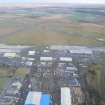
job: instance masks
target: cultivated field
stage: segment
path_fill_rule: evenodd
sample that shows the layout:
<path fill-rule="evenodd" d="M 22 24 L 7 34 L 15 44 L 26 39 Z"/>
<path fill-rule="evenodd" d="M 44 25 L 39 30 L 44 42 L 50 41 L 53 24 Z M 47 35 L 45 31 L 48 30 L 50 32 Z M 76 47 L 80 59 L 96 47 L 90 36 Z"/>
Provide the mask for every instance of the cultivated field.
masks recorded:
<path fill-rule="evenodd" d="M 105 16 L 101 13 L 91 10 L 89 13 L 86 13 L 82 11 L 72 10 L 69 8 L 62 8 L 58 9 L 57 7 L 55 8 L 40 8 L 38 12 L 38 9 L 31 9 L 33 10 L 27 9 L 18 9 L 21 11 L 10 13 L 12 12 L 6 13 L 4 13 L 0 14 L 0 42 L 10 44 L 17 44 L 38 45 L 45 44 L 43 45 L 50 44 L 58 44 L 83 45 L 87 45 L 100 46 L 104 45 L 104 42 L 101 42 L 97 39 L 103 39 L 104 41 L 105 35 Z M 94 13 L 93 13 L 94 11 L 96 12 Z"/>

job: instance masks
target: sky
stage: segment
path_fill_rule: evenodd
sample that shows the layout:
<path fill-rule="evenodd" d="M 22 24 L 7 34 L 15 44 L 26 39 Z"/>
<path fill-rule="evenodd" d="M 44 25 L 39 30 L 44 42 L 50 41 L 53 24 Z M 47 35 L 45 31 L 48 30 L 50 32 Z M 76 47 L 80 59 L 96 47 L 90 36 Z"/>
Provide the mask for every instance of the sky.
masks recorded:
<path fill-rule="evenodd" d="M 105 4 L 105 0 L 0 0 L 0 4 L 3 4 L 7 3 L 5 4 L 10 3 L 85 3 L 88 4 L 86 3 L 93 4 Z"/>

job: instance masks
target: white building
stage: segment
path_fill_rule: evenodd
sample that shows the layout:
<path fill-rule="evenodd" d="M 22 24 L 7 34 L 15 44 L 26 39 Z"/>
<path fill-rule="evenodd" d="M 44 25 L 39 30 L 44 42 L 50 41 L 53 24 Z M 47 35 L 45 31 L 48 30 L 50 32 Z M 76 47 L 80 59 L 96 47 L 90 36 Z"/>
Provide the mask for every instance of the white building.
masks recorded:
<path fill-rule="evenodd" d="M 72 62 L 72 58 L 70 57 L 60 57 L 59 60 L 63 62 Z"/>
<path fill-rule="evenodd" d="M 72 67 L 66 67 L 66 70 L 73 71 L 78 71 L 78 69 L 74 66 Z"/>
<path fill-rule="evenodd" d="M 43 50 L 44 53 L 49 53 L 51 51 L 47 50 Z"/>
<path fill-rule="evenodd" d="M 28 51 L 28 55 L 35 55 L 36 52 L 34 51 Z"/>
<path fill-rule="evenodd" d="M 13 52 L 9 53 L 4 53 L 4 57 L 13 58 L 17 57 L 19 56 L 15 53 L 11 53 Z"/>
<path fill-rule="evenodd" d="M 72 102 L 70 89 L 69 87 L 62 87 L 61 90 L 61 105 L 72 105 Z"/>
<path fill-rule="evenodd" d="M 34 58 L 27 58 L 28 61 L 34 61 L 36 59 Z"/>
<path fill-rule="evenodd" d="M 28 60 L 25 64 L 27 65 L 25 66 L 32 66 L 33 62 L 29 61 Z"/>
<path fill-rule="evenodd" d="M 53 61 L 53 58 L 51 57 L 40 57 L 40 61 Z"/>

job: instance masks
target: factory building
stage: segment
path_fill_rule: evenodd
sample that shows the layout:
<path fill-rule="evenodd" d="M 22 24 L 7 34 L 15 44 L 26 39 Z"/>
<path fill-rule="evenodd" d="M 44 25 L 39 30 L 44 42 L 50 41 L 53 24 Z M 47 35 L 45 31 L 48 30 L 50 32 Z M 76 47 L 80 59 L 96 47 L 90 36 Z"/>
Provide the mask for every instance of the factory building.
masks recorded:
<path fill-rule="evenodd" d="M 14 58 L 19 56 L 15 53 L 11 52 L 7 53 L 4 53 L 4 57 L 10 58 Z"/>
<path fill-rule="evenodd" d="M 72 105 L 72 102 L 71 99 L 72 101 L 71 96 L 70 88 L 66 87 L 62 87 L 61 90 L 61 105 Z"/>
<path fill-rule="evenodd" d="M 40 57 L 40 61 L 46 61 L 44 62 L 53 61 L 53 58 L 51 57 Z"/>
<path fill-rule="evenodd" d="M 36 51 L 28 51 L 28 55 L 32 56 L 35 55 Z"/>
<path fill-rule="evenodd" d="M 25 103 L 25 105 L 51 105 L 51 99 L 49 94 L 43 94 L 42 92 L 38 92 L 32 91 L 28 93 Z"/>
<path fill-rule="evenodd" d="M 59 61 L 60 60 L 62 62 L 72 62 L 72 58 L 70 57 L 60 57 Z"/>

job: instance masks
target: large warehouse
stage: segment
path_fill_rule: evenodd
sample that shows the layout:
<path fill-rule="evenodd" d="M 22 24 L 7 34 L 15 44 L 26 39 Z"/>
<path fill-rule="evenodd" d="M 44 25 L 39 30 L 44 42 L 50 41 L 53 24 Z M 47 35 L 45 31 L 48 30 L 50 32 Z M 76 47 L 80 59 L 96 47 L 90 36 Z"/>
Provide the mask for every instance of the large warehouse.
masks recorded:
<path fill-rule="evenodd" d="M 72 105 L 72 103 L 71 100 L 72 102 L 71 95 L 70 88 L 66 87 L 62 87 L 61 90 L 61 105 Z"/>
<path fill-rule="evenodd" d="M 50 95 L 46 94 L 44 94 L 41 92 L 36 92 L 32 91 L 28 93 L 25 103 L 25 105 L 51 105 L 50 102 L 51 104 L 51 100 Z"/>

